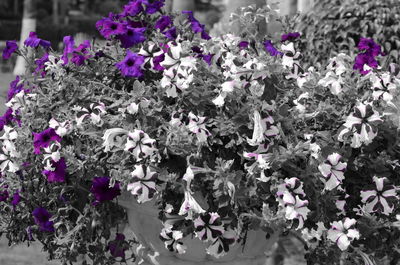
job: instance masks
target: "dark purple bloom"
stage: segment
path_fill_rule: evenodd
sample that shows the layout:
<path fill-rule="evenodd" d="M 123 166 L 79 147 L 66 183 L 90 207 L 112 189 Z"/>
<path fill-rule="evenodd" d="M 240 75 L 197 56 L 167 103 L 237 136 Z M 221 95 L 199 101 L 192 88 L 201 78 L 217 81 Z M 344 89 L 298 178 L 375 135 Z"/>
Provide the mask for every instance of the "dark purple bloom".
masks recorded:
<path fill-rule="evenodd" d="M 0 131 L 2 131 L 3 130 L 5 125 L 7 125 L 17 119 L 13 116 L 13 112 L 12 108 L 8 108 L 4 114 L 0 118 Z"/>
<path fill-rule="evenodd" d="M 41 46 L 44 48 L 48 48 L 52 45 L 51 44 L 49 41 L 43 40 L 37 37 L 37 36 L 36 32 L 30 32 L 29 37 L 24 41 L 24 45 L 27 46 L 35 48 L 39 46 Z"/>
<path fill-rule="evenodd" d="M 212 57 L 213 59 L 214 54 L 208 53 L 210 54 L 203 55 L 202 57 L 205 62 L 209 65 L 211 65 Z"/>
<path fill-rule="evenodd" d="M 159 19 L 158 19 L 154 27 L 155 28 L 160 30 L 160 32 L 163 32 L 164 30 L 172 25 L 172 21 L 170 17 L 171 16 L 163 16 Z"/>
<path fill-rule="evenodd" d="M 37 66 L 34 72 L 34 73 L 38 74 L 39 72 L 43 78 L 46 74 L 45 67 L 45 63 L 49 61 L 49 57 L 48 59 L 49 54 L 47 53 L 46 53 L 39 59 L 35 60 L 35 63 Z"/>
<path fill-rule="evenodd" d="M 142 0 L 136 0 L 132 1 L 126 5 L 125 4 L 124 9 L 122 13 L 122 16 L 126 17 L 127 16 L 135 16 L 139 14 L 139 13 L 143 11 Z"/>
<path fill-rule="evenodd" d="M 13 198 L 11 203 L 14 207 L 19 204 L 19 203 L 21 200 L 19 193 L 19 191 L 17 191 L 13 194 Z"/>
<path fill-rule="evenodd" d="M 283 34 L 281 37 L 281 42 L 290 41 L 296 40 L 295 39 L 300 37 L 300 33 L 298 32 L 291 32 L 287 34 Z"/>
<path fill-rule="evenodd" d="M 264 46 L 267 52 L 272 56 L 283 55 L 283 53 L 278 51 L 273 45 L 271 41 L 270 40 L 267 40 L 264 42 Z"/>
<path fill-rule="evenodd" d="M 356 56 L 355 61 L 353 68 L 355 70 L 359 70 L 359 72 L 363 75 L 365 75 L 371 71 L 369 70 L 364 70 L 364 65 L 367 65 L 372 68 L 376 68 L 378 67 L 378 63 L 375 58 L 371 54 L 367 53 L 361 53 Z"/>
<path fill-rule="evenodd" d="M 191 25 L 192 31 L 196 33 L 201 33 L 201 38 L 202 38 L 206 40 L 212 39 L 211 38 L 205 30 L 205 25 L 203 25 L 196 19 L 195 18 L 192 11 L 182 11 L 182 14 L 186 14 L 188 15 L 188 19 Z"/>
<path fill-rule="evenodd" d="M 45 208 L 39 207 L 35 209 L 34 210 L 32 213 L 35 222 L 39 227 L 41 232 L 54 232 L 55 230 L 53 224 L 53 222 L 48 220 L 51 218 L 51 215 Z"/>
<path fill-rule="evenodd" d="M 200 58 L 201 58 L 209 65 L 211 65 L 212 57 L 213 59 L 214 54 L 208 53 L 210 54 L 203 54 L 203 50 L 199 47 L 197 46 L 193 46 L 192 49 L 193 52 L 196 53 L 195 57 Z"/>
<path fill-rule="evenodd" d="M 73 54 L 71 60 L 75 65 L 79 66 L 83 64 L 85 60 L 86 60 L 91 57 L 89 54 L 89 50 L 88 50 L 91 46 L 89 41 L 87 40 L 86 40 L 76 48 L 73 50 Z"/>
<path fill-rule="evenodd" d="M 114 21 L 108 18 L 103 18 L 96 23 L 96 27 L 99 31 L 101 35 L 107 39 L 114 35 L 118 35 L 126 33 L 126 29 L 125 25 L 116 21 Z"/>
<path fill-rule="evenodd" d="M 146 13 L 149 14 L 153 14 L 159 11 L 164 5 L 165 0 L 156 0 L 151 2 L 148 0 L 143 0 L 146 6 Z"/>
<path fill-rule="evenodd" d="M 92 186 L 90 190 L 93 194 L 95 198 L 95 200 L 94 204 L 96 204 L 100 203 L 104 201 L 112 200 L 118 196 L 121 195 L 119 183 L 117 181 L 113 187 L 110 187 L 110 178 L 108 177 L 95 177 L 92 182 Z"/>
<path fill-rule="evenodd" d="M 125 48 L 129 48 L 132 47 L 137 44 L 140 43 L 144 42 L 146 39 L 146 37 L 144 35 L 146 28 L 133 28 L 129 26 L 127 26 L 126 29 L 126 33 L 117 36 L 117 37 L 121 42 L 121 47 Z"/>
<path fill-rule="evenodd" d="M 153 65 L 154 65 L 153 69 L 159 71 L 165 71 L 163 70 L 166 69 L 159 64 L 164 61 L 165 57 L 165 56 L 166 55 L 162 54 L 158 56 L 155 56 L 153 59 Z"/>
<path fill-rule="evenodd" d="M 247 41 L 242 41 L 240 42 L 239 42 L 238 46 L 240 49 L 240 50 L 248 48 L 249 44 L 249 42 Z"/>
<path fill-rule="evenodd" d="M 164 32 L 163 34 L 170 40 L 175 40 L 177 37 L 176 27 L 171 27 L 171 28 Z"/>
<path fill-rule="evenodd" d="M 371 39 L 365 38 L 361 38 L 359 43 L 357 47 L 360 51 L 365 51 L 363 52 L 368 53 L 375 57 L 379 55 L 384 55 L 381 51 L 381 46 L 377 44 Z"/>
<path fill-rule="evenodd" d="M 142 66 L 145 60 L 145 58 L 144 57 L 132 52 L 129 49 L 126 56 L 123 61 L 120 62 L 116 64 L 116 66 L 121 72 L 123 76 L 128 77 L 141 77 L 143 74 L 141 70 L 141 66 Z"/>
<path fill-rule="evenodd" d="M 10 82 L 10 84 L 7 96 L 7 101 L 9 101 L 11 99 L 18 93 L 24 89 L 23 82 L 19 82 L 21 81 L 19 76 L 16 76 L 16 79 L 14 81 Z"/>
<path fill-rule="evenodd" d="M 7 200 L 9 196 L 9 194 L 7 190 L 7 189 L 0 187 L 0 202 L 3 202 Z"/>
<path fill-rule="evenodd" d="M 64 65 L 68 63 L 68 55 L 73 52 L 75 43 L 74 40 L 75 39 L 71 36 L 66 36 L 63 38 L 64 48 L 63 54 L 61 58 L 64 62 Z"/>
<path fill-rule="evenodd" d="M 123 234 L 117 233 L 116 236 L 115 240 L 111 241 L 108 245 L 108 249 L 113 257 L 117 258 L 118 257 L 122 257 L 120 258 L 125 259 L 125 251 L 129 249 L 127 242 L 125 242 L 125 237 Z"/>
<path fill-rule="evenodd" d="M 41 152 L 40 148 L 44 148 L 48 147 L 51 143 L 51 142 L 55 141 L 60 142 L 61 140 L 61 138 L 56 132 L 53 128 L 49 128 L 39 133 L 34 133 L 33 131 L 34 139 L 34 143 L 33 141 L 34 147 L 34 153 L 36 154 L 40 154 Z"/>
<path fill-rule="evenodd" d="M 3 52 L 2 56 L 4 60 L 9 59 L 11 57 L 12 53 L 14 53 L 18 48 L 17 42 L 14 40 L 12 41 L 6 41 L 6 46 Z"/>
<path fill-rule="evenodd" d="M 60 158 L 59 162 L 51 161 L 51 166 L 56 169 L 53 171 L 47 170 L 43 170 L 42 172 L 47 178 L 48 182 L 65 182 L 66 170 L 67 166 L 64 158 Z"/>

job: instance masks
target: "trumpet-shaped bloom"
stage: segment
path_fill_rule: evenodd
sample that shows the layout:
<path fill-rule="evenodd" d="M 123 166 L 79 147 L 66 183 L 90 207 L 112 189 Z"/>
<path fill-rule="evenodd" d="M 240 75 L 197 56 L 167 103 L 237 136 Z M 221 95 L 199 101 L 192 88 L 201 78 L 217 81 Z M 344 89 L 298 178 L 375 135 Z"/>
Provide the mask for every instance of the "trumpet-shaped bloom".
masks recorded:
<path fill-rule="evenodd" d="M 118 182 L 115 183 L 113 187 L 110 187 L 110 178 L 108 177 L 95 177 L 92 182 L 92 185 L 90 190 L 92 194 L 93 194 L 95 198 L 95 202 L 94 203 L 95 205 L 105 201 L 110 201 L 117 197 L 117 196 L 121 195 L 120 188 L 120 186 Z"/>
<path fill-rule="evenodd" d="M 333 153 L 327 157 L 327 160 L 322 164 L 317 167 L 325 179 L 325 189 L 327 190 L 331 190 L 335 188 L 341 184 L 344 178 L 344 172 L 347 166 L 347 163 L 344 163 L 340 162 L 341 157 L 342 156 L 336 153 Z"/>
<path fill-rule="evenodd" d="M 140 130 L 135 129 L 134 132 L 129 132 L 128 134 L 128 138 L 124 150 L 132 153 L 137 161 L 141 161 L 141 160 L 146 158 L 149 157 L 154 160 L 157 149 L 156 147 L 155 149 L 155 140 L 150 138 L 149 135 Z"/>
<path fill-rule="evenodd" d="M 290 41 L 292 41 L 300 37 L 300 33 L 298 32 L 289 32 L 291 33 L 283 34 L 281 37 L 281 42 Z"/>
<path fill-rule="evenodd" d="M 356 223 L 356 219 L 351 219 L 346 217 L 343 221 L 334 221 L 332 224 L 331 228 L 328 232 L 328 234 L 327 238 L 336 243 L 341 250 L 344 251 L 347 249 L 350 244 L 354 239 L 359 239 L 360 235 L 357 229 L 352 228 Z"/>
<path fill-rule="evenodd" d="M 128 50 L 127 53 L 126 57 L 120 62 L 116 64 L 116 66 L 121 72 L 123 76 L 128 77 L 139 77 L 143 76 L 143 74 L 141 70 L 141 68 L 145 60 L 144 56 L 139 55 Z"/>
<path fill-rule="evenodd" d="M 156 187 L 157 173 L 150 170 L 150 168 L 143 165 L 135 165 L 135 170 L 131 174 L 132 177 L 131 182 L 133 182 L 127 185 L 127 190 L 137 197 L 137 202 L 141 203 L 149 201 L 153 198 L 156 192 Z"/>
<path fill-rule="evenodd" d="M 37 37 L 37 36 L 36 32 L 30 32 L 29 37 L 24 41 L 24 45 L 30 47 L 37 48 L 35 47 L 41 46 L 44 48 L 48 48 L 52 45 L 51 44 L 49 41 L 43 40 Z"/>
<path fill-rule="evenodd" d="M 189 123 L 187 126 L 187 127 L 192 133 L 196 134 L 197 138 L 199 142 L 203 142 L 207 141 L 207 137 L 211 135 L 211 134 L 206 127 L 206 117 L 201 117 L 194 115 L 191 111 L 188 116 L 189 118 Z"/>
<path fill-rule="evenodd" d="M 172 252 L 175 252 L 179 254 L 184 254 L 186 251 L 186 247 L 181 240 L 183 238 L 183 234 L 181 231 L 173 230 L 170 228 L 163 228 L 160 234 L 160 239 L 164 242 L 166 249 L 167 249 Z"/>
<path fill-rule="evenodd" d="M 187 219 L 193 219 L 193 214 L 200 214 L 205 213 L 205 211 L 198 203 L 194 198 L 191 193 L 190 191 L 186 190 L 184 193 L 184 200 L 181 206 L 178 214 L 181 215 L 187 215 L 186 218 Z"/>
<path fill-rule="evenodd" d="M 264 47 L 267 52 L 272 56 L 284 55 L 283 54 L 283 53 L 279 51 L 275 48 L 270 40 L 266 40 L 264 43 Z"/>
<path fill-rule="evenodd" d="M 40 148 L 44 148 L 48 147 L 51 143 L 55 141 L 57 142 L 61 142 L 61 138 L 52 127 L 47 129 L 39 133 L 33 133 L 34 137 L 34 143 L 33 141 L 34 147 L 34 153 L 36 154 L 40 154 L 41 152 Z"/>
<path fill-rule="evenodd" d="M 36 207 L 32 213 L 35 222 L 39 227 L 41 232 L 54 232 L 55 230 L 53 225 L 53 221 L 50 221 L 51 215 L 45 208 L 39 207 L 37 209 Z"/>
<path fill-rule="evenodd" d="M 121 47 L 126 48 L 130 48 L 137 44 L 144 42 L 146 38 L 144 34 L 146 30 L 146 28 L 145 27 L 141 28 L 136 28 L 128 26 L 126 28 L 126 32 L 122 33 L 124 34 L 117 35 L 117 39 L 119 39 L 121 43 Z"/>
<path fill-rule="evenodd" d="M 47 178 L 48 182 L 63 182 L 65 181 L 66 171 L 67 166 L 64 158 L 60 158 L 57 162 L 52 160 L 51 163 L 52 168 L 54 168 L 54 170 L 49 170 L 47 169 L 42 171 L 42 172 Z"/>
<path fill-rule="evenodd" d="M 13 53 L 18 49 L 18 45 L 16 41 L 14 40 L 12 41 L 6 41 L 6 46 L 3 51 L 2 56 L 4 60 L 6 60 L 10 58 L 12 54 Z"/>
<path fill-rule="evenodd" d="M 196 235 L 200 240 L 205 241 L 213 241 L 219 237 L 222 236 L 225 230 L 221 221 L 219 214 L 214 212 L 212 213 L 208 213 L 200 215 L 199 216 L 199 217 L 194 220 L 194 224 L 196 233 Z"/>
<path fill-rule="evenodd" d="M 107 247 L 113 257 L 117 258 L 118 257 L 122 258 L 124 261 L 125 257 L 125 251 L 129 249 L 129 245 L 125 240 L 125 236 L 124 234 L 116 233 L 116 236 L 114 240 L 109 243 Z"/>
<path fill-rule="evenodd" d="M 365 211 L 369 213 L 375 212 L 385 214 L 383 215 L 388 215 L 392 213 L 394 208 L 394 202 L 398 200 L 397 192 L 395 187 L 393 185 L 389 185 L 386 178 L 379 178 L 374 175 L 373 180 L 377 188 L 373 190 L 361 191 L 362 202 L 365 203 Z"/>

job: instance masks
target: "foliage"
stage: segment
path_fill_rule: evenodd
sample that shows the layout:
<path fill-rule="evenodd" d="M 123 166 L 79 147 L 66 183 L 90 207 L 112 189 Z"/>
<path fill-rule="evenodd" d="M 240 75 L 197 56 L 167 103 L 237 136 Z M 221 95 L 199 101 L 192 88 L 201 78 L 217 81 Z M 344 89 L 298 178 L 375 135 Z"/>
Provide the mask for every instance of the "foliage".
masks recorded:
<path fill-rule="evenodd" d="M 265 42 L 259 39 L 258 22 L 275 20 L 274 6 L 257 9 L 253 6 L 244 8 L 233 18 L 242 25 L 239 36 L 228 34 L 212 39 L 191 12 L 168 15 L 160 8 L 161 1 L 138 1 L 133 1 L 119 14 L 111 14 L 95 24 L 107 41 L 103 47 L 87 41 L 77 46 L 69 35 L 64 38 L 64 53 L 60 54 L 48 49 L 48 43 L 33 34 L 16 50 L 16 42 L 8 42 L 2 57 L 10 57 L 13 52 L 24 55 L 30 64 L 29 75 L 12 83 L 9 90 L 8 112 L 3 117 L 1 165 L 0 229 L 11 242 L 41 241 L 51 258 L 61 259 L 64 263 L 75 261 L 79 254 L 88 255 L 96 265 L 125 260 L 124 252 L 136 242 L 118 233 L 115 237 L 110 234 L 126 216 L 119 202 L 129 192 L 139 203 L 156 202 L 163 227 L 159 234 L 167 249 L 180 254 L 187 251 L 182 238 L 201 240 L 208 244 L 207 252 L 216 257 L 224 256 L 232 244 L 245 244 L 248 230 L 255 230 L 266 234 L 296 232 L 304 240 L 308 264 L 359 264 L 365 262 L 398 261 L 400 209 L 398 204 L 400 141 L 399 133 L 400 79 L 396 66 L 379 68 L 377 60 L 382 55 L 380 46 L 370 39 L 360 38 L 357 56 L 340 54 L 304 71 L 301 47 L 303 35 L 296 33 L 283 34 L 280 42 L 265 36 Z"/>

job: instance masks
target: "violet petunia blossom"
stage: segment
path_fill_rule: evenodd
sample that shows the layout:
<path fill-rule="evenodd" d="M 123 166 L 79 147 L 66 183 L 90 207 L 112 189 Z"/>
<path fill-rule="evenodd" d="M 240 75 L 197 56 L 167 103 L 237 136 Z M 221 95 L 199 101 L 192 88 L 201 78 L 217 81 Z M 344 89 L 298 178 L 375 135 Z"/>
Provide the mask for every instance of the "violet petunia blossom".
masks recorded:
<path fill-rule="evenodd" d="M 116 236 L 114 240 L 109 242 L 108 246 L 107 247 L 113 257 L 117 258 L 118 257 L 123 258 L 121 259 L 125 260 L 125 251 L 129 249 L 129 245 L 128 244 L 125 240 L 125 238 L 124 234 L 116 233 Z"/>
<path fill-rule="evenodd" d="M 78 66 L 83 65 L 84 62 L 91 57 L 89 54 L 89 50 L 87 50 L 91 47 L 90 42 L 89 40 L 86 40 L 76 48 L 73 50 L 73 54 L 71 59 L 72 63 L 73 63 Z"/>
<path fill-rule="evenodd" d="M 51 163 L 51 167 L 55 169 L 53 170 L 49 170 L 47 169 L 42 171 L 42 172 L 47 178 L 48 182 L 65 182 L 66 170 L 67 166 L 64 158 L 61 158 L 56 162 L 52 160 Z"/>
<path fill-rule="evenodd" d="M 49 61 L 49 54 L 47 53 L 45 53 L 42 57 L 34 61 L 37 66 L 34 72 L 36 74 L 40 74 L 43 78 L 46 74 L 45 67 L 46 66 L 45 63 Z"/>
<path fill-rule="evenodd" d="M 163 33 L 165 36 L 166 37 L 170 40 L 175 40 L 177 38 L 177 34 L 176 27 L 172 27 Z"/>
<path fill-rule="evenodd" d="M 110 178 L 108 177 L 95 177 L 92 182 L 92 185 L 90 191 L 94 196 L 96 201 L 92 204 L 96 205 L 102 202 L 106 201 L 110 201 L 117 197 L 117 196 L 121 195 L 120 186 L 118 182 L 115 183 L 113 187 L 110 187 Z"/>
<path fill-rule="evenodd" d="M 2 56 L 4 60 L 9 59 L 14 52 L 18 49 L 18 45 L 16 41 L 14 40 L 10 41 L 6 41 L 6 46 L 3 51 Z"/>
<path fill-rule="evenodd" d="M 275 48 L 270 40 L 266 40 L 263 44 L 264 44 L 265 50 L 272 56 L 276 56 L 280 55 L 279 56 L 283 55 L 283 53 L 279 51 Z"/>
<path fill-rule="evenodd" d="M 73 52 L 75 43 L 74 40 L 73 36 L 65 36 L 63 39 L 64 47 L 63 54 L 61 58 L 64 62 L 64 66 L 66 63 L 67 65 L 69 60 L 68 55 Z"/>
<path fill-rule="evenodd" d="M 54 141 L 61 142 L 61 138 L 56 132 L 53 128 L 49 128 L 39 133 L 33 133 L 34 137 L 34 143 L 33 141 L 34 146 L 34 150 L 35 154 L 40 154 L 41 152 L 40 148 L 45 148 L 49 146 Z"/>
<path fill-rule="evenodd" d="M 240 41 L 238 45 L 238 46 L 240 50 L 248 48 L 249 44 L 249 42 L 247 41 Z"/>
<path fill-rule="evenodd" d="M 30 32 L 29 37 L 24 41 L 24 45 L 30 47 L 37 48 L 35 47 L 41 46 L 44 48 L 48 48 L 52 45 L 51 44 L 49 41 L 38 38 L 36 32 Z"/>
<path fill-rule="evenodd" d="M 160 30 L 160 32 L 162 32 L 169 27 L 172 26 L 172 21 L 170 16 L 164 15 L 166 16 L 163 16 L 156 21 L 154 28 Z"/>
<path fill-rule="evenodd" d="M 182 14 L 187 14 L 188 16 L 188 21 L 190 22 L 192 30 L 195 33 L 201 33 L 201 38 L 202 38 L 206 40 L 212 39 L 211 38 L 205 30 L 205 25 L 201 24 L 194 16 L 192 11 L 182 11 Z"/>
<path fill-rule="evenodd" d="M 111 39 L 109 38 L 114 35 L 118 35 L 126 33 L 126 26 L 123 24 L 119 22 L 113 20 L 109 18 L 103 18 L 96 23 L 96 27 L 102 36 L 107 39 Z"/>
<path fill-rule="evenodd" d="M 128 49 L 126 57 L 120 62 L 115 65 L 121 72 L 123 76 L 128 77 L 139 77 L 143 76 L 143 74 L 141 70 L 141 66 L 142 66 L 145 60 L 145 58 L 144 57 L 132 52 Z"/>
<path fill-rule="evenodd" d="M 53 221 L 50 221 L 51 215 L 45 208 L 39 207 L 37 209 L 36 207 L 32 213 L 35 222 L 39 227 L 41 232 L 54 232 L 55 230 L 53 225 Z"/>
<path fill-rule="evenodd" d="M 144 33 L 146 30 L 146 28 L 135 28 L 128 26 L 126 28 L 126 32 L 123 34 L 117 35 L 117 37 L 115 37 L 121 41 L 121 47 L 124 48 L 130 48 L 137 44 L 144 42 L 146 39 Z"/>
<path fill-rule="evenodd" d="M 281 42 L 290 41 L 296 40 L 295 39 L 300 37 L 300 33 L 298 32 L 289 32 L 291 33 L 283 34 L 281 37 Z"/>
<path fill-rule="evenodd" d="M 373 54 L 367 53 L 361 53 L 356 56 L 355 61 L 353 68 L 355 70 L 359 70 L 359 72 L 363 75 L 365 75 L 369 73 L 371 69 L 372 68 L 376 68 L 378 67 L 378 63 L 374 56 L 371 55 Z"/>
<path fill-rule="evenodd" d="M 2 131 L 6 125 L 7 125 L 13 121 L 19 121 L 13 116 L 13 112 L 12 108 L 8 108 L 5 113 L 1 116 L 0 117 L 0 131 Z"/>
<path fill-rule="evenodd" d="M 375 57 L 379 55 L 383 55 L 382 56 L 385 54 L 381 51 L 381 47 L 379 44 L 375 43 L 373 39 L 363 38 L 361 38 L 357 47 L 359 49 L 357 50 L 363 51 L 370 54 Z"/>
<path fill-rule="evenodd" d="M 155 0 L 151 1 L 147 0 L 141 0 L 145 3 L 146 7 L 146 13 L 149 14 L 153 14 L 159 11 L 165 4 L 165 0 Z"/>
<path fill-rule="evenodd" d="M 142 3 L 143 3 L 143 0 L 132 0 L 134 1 L 130 1 L 126 6 L 125 4 L 122 14 L 123 17 L 130 16 L 136 16 L 143 11 L 144 11 Z"/>
<path fill-rule="evenodd" d="M 19 76 L 16 76 L 16 79 L 14 81 L 10 82 L 10 84 L 7 96 L 7 101 L 11 100 L 15 95 L 24 89 L 24 86 L 22 81 Z"/>
<path fill-rule="evenodd" d="M 20 195 L 18 190 L 13 194 L 13 198 L 11 203 L 14 207 L 20 203 L 21 199 Z"/>
<path fill-rule="evenodd" d="M 387 183 L 387 179 L 385 177 L 381 178 L 374 176 L 373 180 L 376 186 L 376 189 L 364 191 L 361 191 L 362 202 L 365 203 L 365 211 L 369 213 L 374 213 L 372 212 L 381 213 L 385 215 L 388 215 L 392 213 L 394 208 L 394 204 L 398 199 L 396 188 L 394 186 Z"/>

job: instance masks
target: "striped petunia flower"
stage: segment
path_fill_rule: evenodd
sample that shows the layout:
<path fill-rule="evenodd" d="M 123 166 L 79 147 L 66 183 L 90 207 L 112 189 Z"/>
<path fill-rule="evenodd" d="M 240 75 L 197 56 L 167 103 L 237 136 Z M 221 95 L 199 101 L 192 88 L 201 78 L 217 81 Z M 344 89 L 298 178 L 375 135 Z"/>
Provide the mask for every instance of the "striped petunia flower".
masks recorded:
<path fill-rule="evenodd" d="M 337 153 L 331 153 L 327 158 L 324 163 L 318 166 L 319 171 L 320 171 L 324 178 L 323 181 L 325 184 L 325 189 L 328 190 L 332 190 L 337 187 L 341 184 L 344 178 L 344 172 L 347 166 L 347 163 L 341 162 L 340 161 L 341 157 L 342 156 Z"/>
<path fill-rule="evenodd" d="M 187 126 L 187 127 L 192 133 L 196 134 L 197 138 L 199 142 L 203 142 L 207 141 L 207 137 L 211 136 L 211 134 L 207 128 L 206 127 L 206 122 L 207 118 L 203 117 L 197 116 L 191 112 L 188 114 L 189 122 Z"/>
<path fill-rule="evenodd" d="M 392 213 L 394 208 L 394 202 L 398 200 L 397 192 L 394 186 L 389 184 L 387 179 L 385 177 L 381 178 L 374 176 L 373 180 L 375 183 L 376 189 L 364 191 L 361 191 L 361 195 L 362 201 L 365 205 L 366 212 L 371 213 L 375 212 L 385 214 L 383 215 L 388 215 Z"/>
<path fill-rule="evenodd" d="M 194 225 L 196 233 L 196 235 L 200 240 L 205 241 L 213 241 L 219 237 L 223 234 L 225 230 L 221 221 L 221 219 L 218 213 L 212 212 L 210 213 L 206 213 L 201 215 L 197 218 L 194 221 Z"/>
<path fill-rule="evenodd" d="M 387 102 L 392 100 L 394 94 L 397 89 L 397 86 L 392 80 L 390 73 L 386 72 L 387 73 L 378 74 L 374 74 L 374 73 L 370 75 L 370 80 L 372 84 L 371 90 L 372 89 L 373 90 L 372 95 L 375 101 L 381 99 Z"/>
<path fill-rule="evenodd" d="M 149 137 L 150 136 L 141 130 L 135 129 L 134 131 L 127 134 L 128 136 L 126 144 L 124 150 L 132 153 L 136 160 L 136 161 L 140 161 L 146 158 L 150 158 L 153 161 L 155 161 L 157 157 L 157 149 L 155 146 L 156 140 Z"/>
<path fill-rule="evenodd" d="M 344 251 L 347 249 L 350 244 L 354 239 L 359 239 L 360 235 L 357 229 L 352 228 L 356 223 L 356 219 L 351 219 L 346 217 L 343 221 L 334 221 L 331 226 L 331 228 L 328 232 L 327 238 L 336 243 L 341 250 Z"/>
<path fill-rule="evenodd" d="M 131 172 L 132 179 L 130 185 L 129 183 L 126 189 L 136 196 L 138 202 L 141 203 L 149 201 L 153 198 L 156 192 L 156 187 L 157 173 L 150 170 L 150 168 L 143 165 L 135 165 L 135 170 Z"/>
<path fill-rule="evenodd" d="M 235 244 L 235 243 L 237 239 L 237 235 L 235 231 L 231 229 L 229 229 L 224 232 L 222 236 L 220 236 L 215 240 L 211 244 L 206 250 L 207 254 L 208 254 L 214 257 L 218 258 L 223 256 L 228 252 L 231 245 Z"/>
<path fill-rule="evenodd" d="M 77 112 L 76 117 L 76 122 L 78 127 L 81 127 L 84 121 L 88 118 L 91 120 L 92 124 L 96 125 L 97 126 L 101 126 L 103 123 L 103 119 L 102 121 L 101 116 L 105 114 L 106 112 L 105 104 L 101 102 L 97 102 L 99 103 L 92 103 L 87 107 L 76 106 L 72 109 Z"/>
<path fill-rule="evenodd" d="M 192 195 L 191 191 L 187 190 L 185 190 L 184 195 L 184 199 L 182 203 L 178 214 L 182 216 L 186 215 L 186 217 L 185 218 L 190 220 L 193 219 L 193 214 L 201 214 L 206 212 L 200 205 Z"/>
<path fill-rule="evenodd" d="M 183 234 L 181 231 L 173 230 L 169 228 L 163 228 L 160 234 L 160 239 L 164 242 L 165 246 L 168 250 L 172 252 L 176 252 L 180 254 L 184 254 L 186 251 L 186 247 L 181 240 L 183 238 Z"/>
<path fill-rule="evenodd" d="M 354 108 L 354 112 L 347 117 L 346 121 L 343 126 L 346 127 L 339 133 L 338 138 L 339 141 L 344 141 L 343 136 L 348 133 L 352 134 L 352 138 L 351 147 L 355 148 L 359 148 L 363 144 L 367 145 L 370 144 L 377 134 L 376 125 L 377 123 L 382 122 L 379 113 L 372 108 L 372 104 L 370 103 L 362 104 L 364 103 L 360 103 Z"/>

